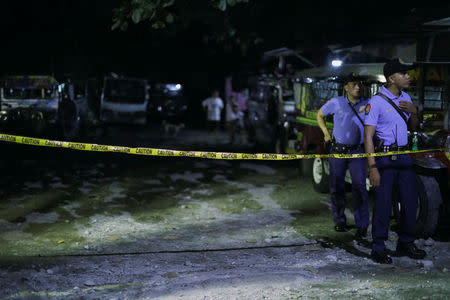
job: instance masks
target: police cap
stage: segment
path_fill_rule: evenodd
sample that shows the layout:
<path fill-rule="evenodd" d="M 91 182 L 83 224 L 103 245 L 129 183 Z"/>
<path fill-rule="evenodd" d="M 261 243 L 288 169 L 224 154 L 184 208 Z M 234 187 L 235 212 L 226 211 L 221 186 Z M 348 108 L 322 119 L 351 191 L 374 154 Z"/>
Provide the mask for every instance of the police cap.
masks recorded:
<path fill-rule="evenodd" d="M 386 62 L 383 68 L 383 72 L 386 79 L 388 81 L 388 77 L 395 73 L 400 72 L 404 72 L 415 68 L 412 64 L 406 64 L 398 58 L 395 58 Z"/>
<path fill-rule="evenodd" d="M 349 74 L 348 75 L 343 77 L 342 80 L 343 84 L 345 85 L 350 82 L 360 82 L 364 79 L 362 77 L 353 72 Z"/>

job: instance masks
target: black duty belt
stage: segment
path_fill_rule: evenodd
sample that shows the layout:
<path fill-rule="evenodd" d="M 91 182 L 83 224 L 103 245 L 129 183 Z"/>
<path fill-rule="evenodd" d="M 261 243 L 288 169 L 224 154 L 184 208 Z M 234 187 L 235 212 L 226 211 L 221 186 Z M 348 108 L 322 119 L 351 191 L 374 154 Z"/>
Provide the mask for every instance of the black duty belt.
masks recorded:
<path fill-rule="evenodd" d="M 363 144 L 353 145 L 346 144 L 342 144 L 334 142 L 331 147 L 332 151 L 339 153 L 342 153 L 350 151 L 358 150 L 363 149 Z"/>
<path fill-rule="evenodd" d="M 384 146 L 383 146 L 381 150 L 383 151 L 381 152 L 401 151 L 403 151 L 408 149 L 408 147 L 406 146 L 400 146 L 390 145 L 386 145 Z"/>

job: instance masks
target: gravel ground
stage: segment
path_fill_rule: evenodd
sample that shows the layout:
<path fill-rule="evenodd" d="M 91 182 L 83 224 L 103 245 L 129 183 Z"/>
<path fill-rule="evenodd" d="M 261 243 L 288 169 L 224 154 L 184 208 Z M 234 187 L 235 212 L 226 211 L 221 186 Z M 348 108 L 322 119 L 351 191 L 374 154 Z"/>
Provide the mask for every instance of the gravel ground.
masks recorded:
<path fill-rule="evenodd" d="M 330 298 L 417 299 L 447 299 L 450 294 L 450 246 L 448 234 L 417 241 L 418 246 L 427 250 L 428 255 L 423 261 L 394 257 L 393 265 L 378 265 L 369 259 L 371 237 L 358 242 L 353 239 L 354 229 L 344 234 L 333 231 L 327 195 L 313 192 L 309 178 L 300 178 L 294 162 L 237 162 L 194 160 L 159 160 L 119 159 L 115 156 L 110 160 L 77 161 L 63 172 L 58 172 L 56 166 L 59 162 L 23 162 L 21 171 L 4 177 L 0 219 L 0 298 L 11 299 L 253 299 L 326 299 Z M 395 250 L 397 234 L 392 230 L 386 247 Z M 348 220 L 352 221 L 351 211 L 347 210 Z"/>

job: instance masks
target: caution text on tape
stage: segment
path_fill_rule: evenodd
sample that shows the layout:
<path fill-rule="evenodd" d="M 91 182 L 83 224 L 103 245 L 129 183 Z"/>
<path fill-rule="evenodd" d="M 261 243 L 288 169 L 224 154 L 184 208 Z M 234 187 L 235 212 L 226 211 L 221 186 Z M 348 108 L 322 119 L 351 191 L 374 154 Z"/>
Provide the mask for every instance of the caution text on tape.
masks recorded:
<path fill-rule="evenodd" d="M 96 144 L 61 141 L 5 134 L 0 134 L 0 141 L 38 146 L 65 148 L 82 151 L 109 152 L 152 156 L 175 157 L 189 157 L 209 159 L 234 160 L 290 160 L 320 158 L 362 158 L 372 156 L 384 156 L 405 154 L 412 153 L 432 152 L 445 151 L 441 148 L 420 150 L 416 151 L 407 150 L 405 151 L 398 151 L 371 153 L 345 154 L 297 154 L 249 153 L 215 152 L 174 150 L 151 148 L 137 147 L 115 146 Z"/>

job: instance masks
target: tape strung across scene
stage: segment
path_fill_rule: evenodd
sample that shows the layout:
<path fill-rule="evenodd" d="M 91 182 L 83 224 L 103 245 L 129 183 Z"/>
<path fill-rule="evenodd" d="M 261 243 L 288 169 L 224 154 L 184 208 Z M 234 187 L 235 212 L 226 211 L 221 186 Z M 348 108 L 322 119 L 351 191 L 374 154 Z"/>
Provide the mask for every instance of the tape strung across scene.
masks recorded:
<path fill-rule="evenodd" d="M 444 151 L 446 149 L 440 148 L 415 151 L 397 151 L 382 153 L 338 154 L 285 154 L 257 153 L 253 154 L 249 153 L 215 152 L 193 151 L 173 150 L 152 148 L 115 146 L 96 144 L 61 141 L 28 137 L 5 134 L 0 134 L 0 141 L 37 146 L 64 148 L 83 151 L 108 152 L 124 153 L 129 154 L 153 156 L 178 157 L 188 157 L 210 159 L 233 160 L 292 160 L 318 158 L 357 158 L 373 156 L 380 156 L 395 155 L 411 153 L 434 152 Z"/>

